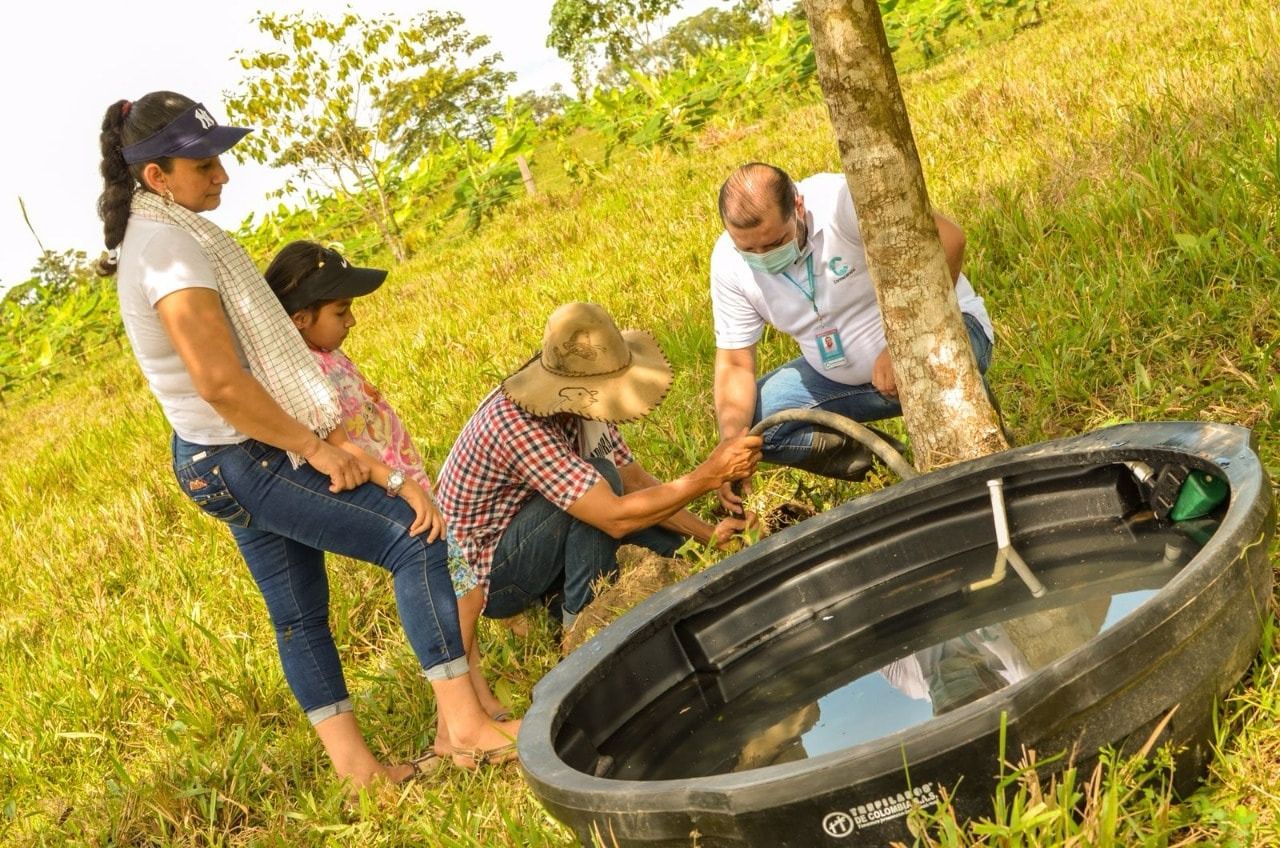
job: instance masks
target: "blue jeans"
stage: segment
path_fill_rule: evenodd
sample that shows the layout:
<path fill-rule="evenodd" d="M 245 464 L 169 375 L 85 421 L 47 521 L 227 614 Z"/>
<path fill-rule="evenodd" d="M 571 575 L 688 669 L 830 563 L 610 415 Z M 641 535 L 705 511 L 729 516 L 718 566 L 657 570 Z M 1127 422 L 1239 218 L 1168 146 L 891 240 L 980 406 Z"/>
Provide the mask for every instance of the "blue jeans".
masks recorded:
<path fill-rule="evenodd" d="M 535 496 L 513 519 L 500 538 L 493 558 L 488 599 L 484 611 L 485 617 L 502 618 L 513 616 L 543 599 L 551 600 L 553 609 L 558 599 L 566 615 L 576 615 L 594 597 L 592 586 L 602 576 L 613 576 L 617 573 L 616 553 L 620 544 L 634 544 L 648 548 L 664 556 L 671 556 L 684 541 L 683 535 L 661 527 L 646 528 L 619 540 L 592 526 L 573 517 L 541 496 Z M 621 495 L 623 487 L 619 471 L 607 457 L 588 460 L 608 482 L 615 494 Z"/>
<path fill-rule="evenodd" d="M 352 708 L 329 624 L 329 593 L 323 553 L 327 551 L 375 563 L 391 572 L 397 606 L 406 635 L 429 681 L 466 675 L 467 663 L 460 636 L 457 607 L 442 541 L 428 544 L 424 535 L 412 537 L 406 532 L 414 519 L 413 511 L 403 499 L 388 497 L 382 488 L 369 484 L 336 494 L 329 491 L 330 479 L 307 465 L 294 470 L 285 452 L 252 439 L 235 445 L 202 446 L 173 436 L 174 472 L 183 491 L 205 512 L 227 524 L 266 603 L 275 631 L 285 678 L 298 701 L 313 723 Z"/>
<path fill-rule="evenodd" d="M 789 409 L 818 409 L 832 412 L 859 422 L 873 421 L 902 415 L 899 401 L 881 394 L 872 384 L 850 385 L 830 380 L 812 367 L 802 356 L 760 377 L 757 382 L 757 398 L 752 425 L 775 413 Z M 771 428 L 764 433 L 763 458 L 767 461 L 784 465 L 792 465 L 805 459 L 810 453 L 812 426 L 801 423 L 784 423 Z M 979 370 L 985 375 L 990 362 L 992 343 L 976 318 L 968 314 L 962 314 Z"/>

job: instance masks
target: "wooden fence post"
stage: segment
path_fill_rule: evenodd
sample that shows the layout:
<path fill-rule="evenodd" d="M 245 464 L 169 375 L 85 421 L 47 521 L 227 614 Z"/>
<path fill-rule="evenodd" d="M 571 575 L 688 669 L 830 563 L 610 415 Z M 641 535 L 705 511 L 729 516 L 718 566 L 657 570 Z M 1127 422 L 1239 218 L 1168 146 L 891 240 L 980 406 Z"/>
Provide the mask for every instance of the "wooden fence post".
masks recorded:
<path fill-rule="evenodd" d="M 516 156 L 516 160 L 521 173 L 527 194 L 531 196 L 536 194 L 536 189 L 534 179 L 525 156 L 521 154 Z"/>

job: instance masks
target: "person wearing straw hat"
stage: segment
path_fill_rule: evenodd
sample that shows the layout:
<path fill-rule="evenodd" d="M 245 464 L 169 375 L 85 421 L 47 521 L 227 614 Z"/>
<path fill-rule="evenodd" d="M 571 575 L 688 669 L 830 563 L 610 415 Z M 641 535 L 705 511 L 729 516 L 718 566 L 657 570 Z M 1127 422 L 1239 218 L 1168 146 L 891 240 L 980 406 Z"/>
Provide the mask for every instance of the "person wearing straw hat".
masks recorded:
<path fill-rule="evenodd" d="M 510 618 L 545 598 L 551 601 L 566 629 L 592 597 L 596 579 L 616 572 L 615 552 L 621 543 L 638 544 L 670 557 L 687 536 L 720 546 L 747 524 L 746 518 L 728 518 L 713 526 L 684 508 L 695 498 L 752 473 L 760 456 L 761 438 L 746 435 L 723 441 L 692 471 L 667 483 L 656 480 L 633 456 L 616 425 L 642 418 L 659 404 L 671 385 L 672 369 L 651 334 L 637 330 L 620 331 L 608 313 L 598 305 L 574 302 L 559 307 L 548 317 L 541 351 L 485 398 L 463 429 L 442 466 L 437 483 L 437 501 L 477 579 L 486 589 L 482 612 L 489 618 Z M 468 631 L 467 610 L 462 611 L 464 638 Z"/>

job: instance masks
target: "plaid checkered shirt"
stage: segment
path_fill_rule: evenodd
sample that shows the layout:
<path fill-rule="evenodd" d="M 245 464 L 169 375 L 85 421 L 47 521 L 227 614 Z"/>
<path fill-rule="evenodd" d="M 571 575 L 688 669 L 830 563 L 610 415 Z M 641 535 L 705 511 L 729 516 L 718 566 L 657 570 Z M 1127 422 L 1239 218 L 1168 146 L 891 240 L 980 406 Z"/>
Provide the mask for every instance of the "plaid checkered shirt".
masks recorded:
<path fill-rule="evenodd" d="M 439 473 L 436 485 L 436 500 L 466 560 L 487 593 L 494 552 L 501 537 L 519 510 L 538 494 L 565 511 L 602 478 L 578 450 L 580 419 L 569 416 L 537 417 L 524 412 L 497 389 L 480 405 L 456 440 Z M 599 444 L 587 454 L 592 457 L 609 456 L 617 467 L 635 461 L 616 426 L 610 424 Z"/>

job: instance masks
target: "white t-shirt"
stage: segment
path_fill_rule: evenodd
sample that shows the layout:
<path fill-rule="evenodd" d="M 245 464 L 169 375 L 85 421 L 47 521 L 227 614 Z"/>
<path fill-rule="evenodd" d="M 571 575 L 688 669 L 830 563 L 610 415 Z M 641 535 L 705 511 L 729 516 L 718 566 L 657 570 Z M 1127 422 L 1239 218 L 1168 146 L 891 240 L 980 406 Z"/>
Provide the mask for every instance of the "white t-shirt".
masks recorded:
<path fill-rule="evenodd" d="M 807 214 L 808 240 L 799 260 L 781 274 L 754 272 L 737 251 L 727 231 L 715 243 L 711 259 L 711 294 L 717 348 L 742 349 L 757 343 L 767 323 L 795 338 L 806 361 L 819 373 L 836 382 L 852 385 L 870 384 L 875 359 L 886 346 L 884 330 L 850 192 L 843 174 L 818 174 L 797 183 Z M 961 311 L 977 318 L 990 340 L 995 336 L 983 302 L 962 273 L 955 288 Z M 837 329 L 847 363 L 826 369 L 818 349 L 819 332 Z M 801 289 L 808 289 L 808 261 L 812 260 L 814 304 Z"/>
<path fill-rule="evenodd" d="M 239 443 L 246 438 L 220 416 L 197 392 L 185 366 L 172 345 L 154 307 L 165 296 L 187 288 L 218 289 L 216 274 L 199 245 L 189 233 L 173 225 L 134 217 L 130 219 L 121 247 L 117 275 L 117 290 L 121 314 L 127 336 L 151 390 L 159 402 L 166 417 L 178 436 L 193 443 L 211 445 Z M 237 355 L 247 371 L 247 362 L 237 343 Z"/>

